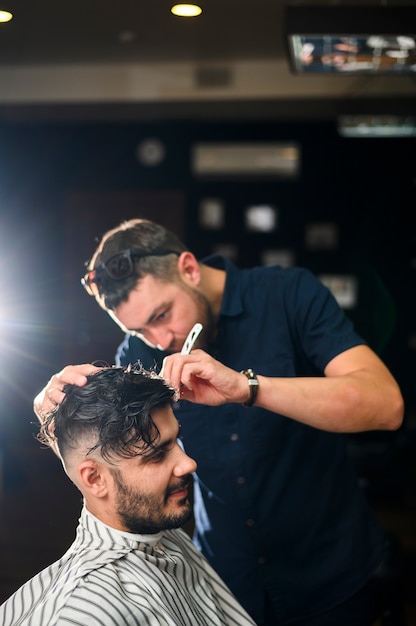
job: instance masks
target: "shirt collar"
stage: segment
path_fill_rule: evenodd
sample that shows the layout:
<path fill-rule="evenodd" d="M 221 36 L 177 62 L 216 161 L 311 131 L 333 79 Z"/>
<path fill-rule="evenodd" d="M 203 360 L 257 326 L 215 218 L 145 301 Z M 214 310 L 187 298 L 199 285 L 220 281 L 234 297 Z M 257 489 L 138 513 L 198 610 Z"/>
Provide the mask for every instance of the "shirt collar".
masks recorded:
<path fill-rule="evenodd" d="M 201 260 L 202 264 L 218 269 L 225 270 L 226 274 L 226 279 L 223 297 L 222 299 L 220 315 L 229 317 L 233 317 L 241 314 L 243 310 L 242 295 L 242 289 L 240 281 L 240 270 L 230 261 L 224 257 L 219 255 L 213 255 Z"/>

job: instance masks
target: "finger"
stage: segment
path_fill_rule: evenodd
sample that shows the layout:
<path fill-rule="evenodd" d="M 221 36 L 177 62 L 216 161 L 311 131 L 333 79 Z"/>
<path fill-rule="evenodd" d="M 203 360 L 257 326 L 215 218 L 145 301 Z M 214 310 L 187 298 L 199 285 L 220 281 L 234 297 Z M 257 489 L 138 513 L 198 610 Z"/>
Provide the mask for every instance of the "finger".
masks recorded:
<path fill-rule="evenodd" d="M 180 386 L 180 377 L 181 369 L 177 354 L 167 356 L 163 361 L 161 370 L 160 374 L 166 381 L 169 385 L 178 390 Z"/>
<path fill-rule="evenodd" d="M 74 365 L 67 366 L 58 373 L 53 375 L 46 386 L 41 390 L 34 400 L 33 408 L 35 413 L 41 421 L 44 417 L 44 415 L 53 410 L 57 404 L 61 403 L 65 395 L 63 391 L 66 384 L 74 384 L 80 386 L 84 386 L 87 381 L 87 376 L 94 373 L 102 368 L 90 364 Z"/>
<path fill-rule="evenodd" d="M 60 404 L 64 398 L 65 394 L 63 390 L 59 388 L 53 388 L 52 386 L 48 392 L 48 398 L 50 402 L 54 405 Z"/>
<path fill-rule="evenodd" d="M 46 391 L 46 396 L 47 400 L 51 405 L 56 406 L 59 402 L 57 398 L 59 392 L 62 396 L 63 394 L 59 390 L 52 387 L 51 387 Z"/>
<path fill-rule="evenodd" d="M 63 389 L 65 384 L 74 384 L 80 386 L 86 385 L 87 377 L 88 376 L 103 368 L 100 368 L 90 364 L 83 364 L 81 365 L 68 365 L 51 379 L 50 384 L 55 388 Z"/>

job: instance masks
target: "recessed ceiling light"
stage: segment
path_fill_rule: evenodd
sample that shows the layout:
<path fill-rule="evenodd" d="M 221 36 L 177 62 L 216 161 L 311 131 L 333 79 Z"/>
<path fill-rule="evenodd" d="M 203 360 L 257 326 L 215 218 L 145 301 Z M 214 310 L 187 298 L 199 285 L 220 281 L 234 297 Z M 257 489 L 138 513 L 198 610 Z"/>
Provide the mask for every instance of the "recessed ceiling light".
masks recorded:
<path fill-rule="evenodd" d="M 184 17 L 194 17 L 199 15 L 202 13 L 202 9 L 200 6 L 193 4 L 177 4 L 171 7 L 171 11 L 174 15 Z"/>
<path fill-rule="evenodd" d="M 8 11 L 0 10 L 0 22 L 5 23 L 5 22 L 9 22 L 13 17 L 13 14 Z"/>

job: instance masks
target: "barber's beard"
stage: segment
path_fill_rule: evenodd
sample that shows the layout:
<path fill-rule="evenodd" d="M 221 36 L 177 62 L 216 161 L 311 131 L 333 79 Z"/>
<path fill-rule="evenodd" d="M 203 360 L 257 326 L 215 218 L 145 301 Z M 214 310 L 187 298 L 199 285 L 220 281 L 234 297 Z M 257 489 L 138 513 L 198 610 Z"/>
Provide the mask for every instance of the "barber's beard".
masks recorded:
<path fill-rule="evenodd" d="M 200 322 L 203 326 L 203 330 L 194 347 L 209 351 L 215 339 L 216 331 L 216 320 L 211 305 L 206 297 L 196 289 L 190 288 L 185 288 L 187 289 L 197 308 L 198 314 L 198 318 L 196 321 Z"/>
<path fill-rule="evenodd" d="M 115 483 L 118 489 L 117 500 L 117 512 L 120 520 L 129 532 L 140 534 L 155 534 L 161 531 L 181 527 L 191 516 L 192 512 L 192 508 L 188 498 L 177 503 L 177 512 L 164 513 L 164 507 L 168 506 L 170 492 L 168 489 L 161 503 L 161 498 L 154 495 L 144 494 L 138 490 L 126 485 L 118 470 L 113 470 L 112 473 Z M 190 483 L 190 477 L 187 476 L 182 479 L 181 483 L 175 486 L 175 490 Z"/>

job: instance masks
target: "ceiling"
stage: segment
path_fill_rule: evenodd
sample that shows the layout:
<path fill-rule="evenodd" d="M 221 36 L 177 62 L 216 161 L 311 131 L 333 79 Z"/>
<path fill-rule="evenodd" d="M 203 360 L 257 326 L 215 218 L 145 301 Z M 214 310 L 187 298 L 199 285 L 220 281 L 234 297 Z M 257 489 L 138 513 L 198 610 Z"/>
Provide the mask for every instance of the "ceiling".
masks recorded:
<path fill-rule="evenodd" d="M 195 117 L 215 118 L 316 117 L 328 118 L 343 112 L 413 112 L 415 104 L 416 79 L 412 77 L 338 76 L 297 76 L 290 71 L 285 40 L 285 11 L 287 6 L 319 5 L 322 14 L 337 7 L 358 5 L 364 13 L 367 7 L 416 7 L 416 0 L 378 1 L 239 0 L 201 0 L 203 15 L 193 19 L 177 18 L 170 13 L 171 2 L 164 0 L 74 0 L 68 1 L 46 0 L 24 3 L 19 0 L 2 0 L 0 8 L 12 10 L 14 18 L 9 24 L 0 24 L 0 121 L 84 119 L 123 119 Z"/>

